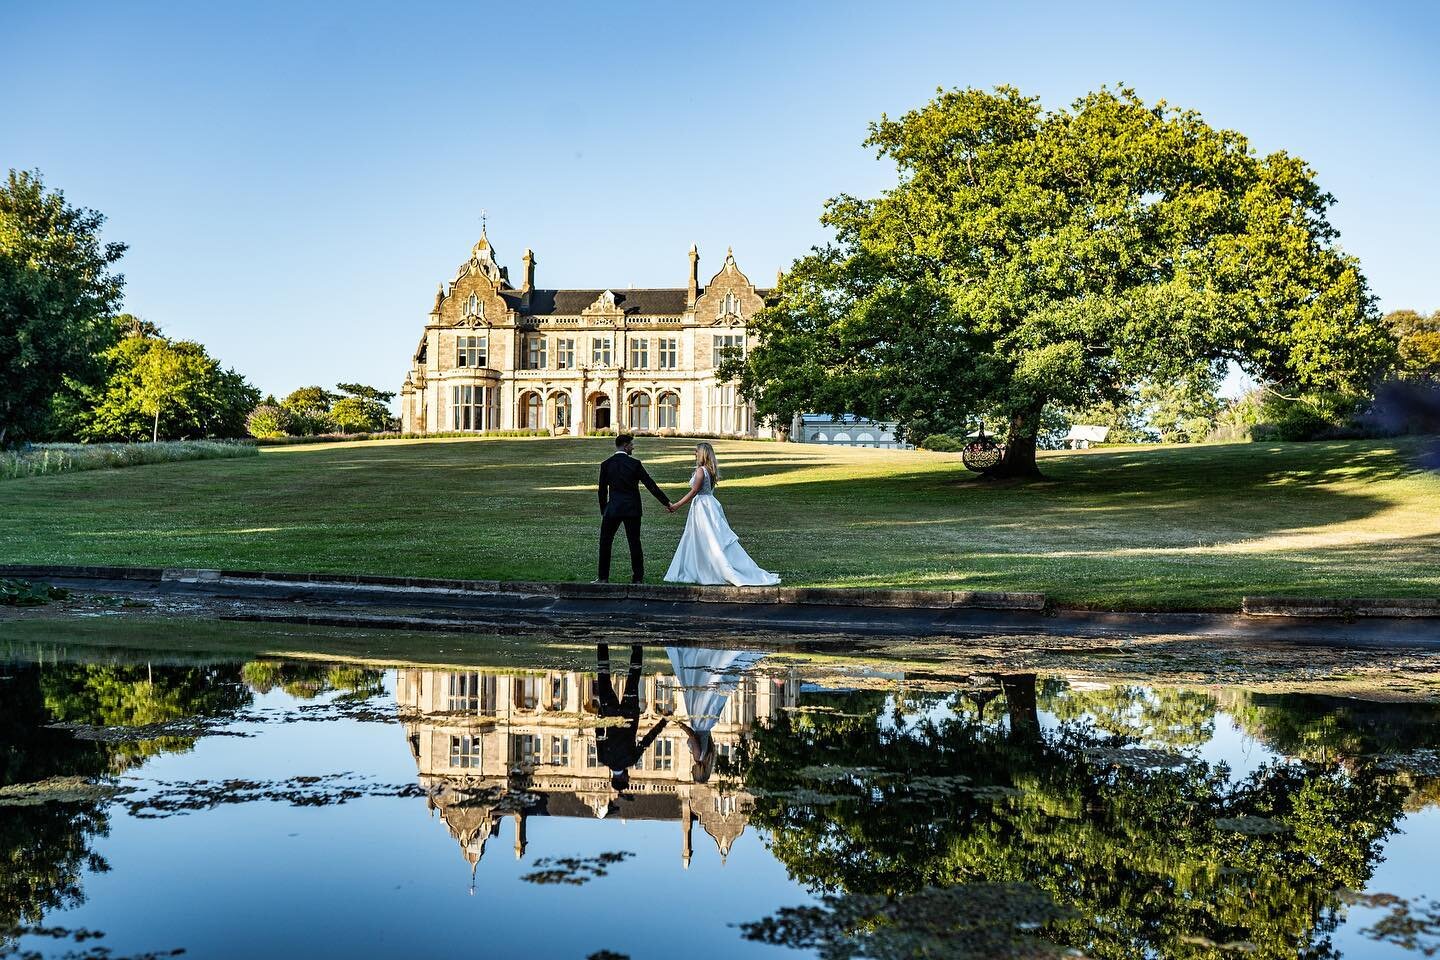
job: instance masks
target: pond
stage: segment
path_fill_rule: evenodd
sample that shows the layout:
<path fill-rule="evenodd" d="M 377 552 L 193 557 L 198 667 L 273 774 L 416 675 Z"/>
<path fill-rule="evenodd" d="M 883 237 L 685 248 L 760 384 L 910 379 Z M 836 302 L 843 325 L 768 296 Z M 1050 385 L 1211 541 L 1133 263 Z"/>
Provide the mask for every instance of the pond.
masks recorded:
<path fill-rule="evenodd" d="M 1440 947 L 1440 705 L 1260 684 L 1096 675 L 848 651 L 625 636 L 430 641 L 425 657 L 364 659 L 335 652 L 346 644 L 378 650 L 378 634 L 310 649 L 304 631 L 267 634 L 267 654 L 244 653 L 243 623 L 192 631 L 177 645 L 175 623 L 128 630 L 120 644 L 101 644 L 106 627 L 88 622 L 82 642 L 0 632 L 0 957 L 488 956 L 554 958 L 911 957 L 1409 957 Z"/>

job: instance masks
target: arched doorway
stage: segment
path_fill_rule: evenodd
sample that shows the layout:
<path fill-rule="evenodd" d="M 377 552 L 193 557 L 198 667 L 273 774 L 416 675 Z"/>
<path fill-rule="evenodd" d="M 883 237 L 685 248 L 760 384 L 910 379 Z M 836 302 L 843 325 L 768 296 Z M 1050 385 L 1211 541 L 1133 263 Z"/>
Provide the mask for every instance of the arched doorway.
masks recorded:
<path fill-rule="evenodd" d="M 543 402 L 539 392 L 527 391 L 521 395 L 519 403 L 519 428 L 530 430 L 541 429 L 543 425 Z"/>
<path fill-rule="evenodd" d="M 571 405 L 569 395 L 564 393 L 554 393 L 551 398 L 553 409 L 552 426 L 557 429 L 568 430 L 571 426 Z"/>
<path fill-rule="evenodd" d="M 631 394 L 628 403 L 628 422 L 630 430 L 647 431 L 651 428 L 651 400 L 648 394 L 638 391 Z"/>
<path fill-rule="evenodd" d="M 595 431 L 609 429 L 613 426 L 610 397 L 602 393 L 593 394 L 590 400 L 591 414 L 590 421 L 590 429 Z"/>

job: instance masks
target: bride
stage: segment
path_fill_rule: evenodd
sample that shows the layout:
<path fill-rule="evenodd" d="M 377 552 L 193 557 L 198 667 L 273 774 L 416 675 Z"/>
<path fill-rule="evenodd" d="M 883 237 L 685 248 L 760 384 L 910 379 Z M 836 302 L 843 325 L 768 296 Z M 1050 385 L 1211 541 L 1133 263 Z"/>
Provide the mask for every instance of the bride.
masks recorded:
<path fill-rule="evenodd" d="M 713 585 L 757 586 L 778 584 L 781 577 L 760 568 L 739 544 L 737 536 L 729 526 L 723 508 L 712 492 L 720 476 L 713 447 L 707 442 L 701 442 L 695 447 L 696 465 L 689 492 L 672 506 L 672 512 L 693 502 L 679 545 L 664 581 Z"/>

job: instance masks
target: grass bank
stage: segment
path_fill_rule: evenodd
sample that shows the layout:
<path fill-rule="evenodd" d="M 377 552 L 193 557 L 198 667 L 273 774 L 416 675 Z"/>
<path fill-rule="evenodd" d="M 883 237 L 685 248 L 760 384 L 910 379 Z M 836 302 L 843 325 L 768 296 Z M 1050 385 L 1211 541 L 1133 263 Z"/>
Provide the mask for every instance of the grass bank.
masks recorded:
<path fill-rule="evenodd" d="M 34 445 L 19 451 L 0 451 L 0 480 L 82 471 L 119 468 L 181 461 L 223 459 L 257 456 L 258 450 L 251 444 L 227 441 L 196 440 L 128 443 L 109 443 L 89 444 L 59 443 Z"/>
<path fill-rule="evenodd" d="M 716 443 L 725 476 L 718 492 L 735 527 L 756 559 L 795 585 L 1040 590 L 1061 604 L 1122 609 L 1234 609 L 1243 594 L 1437 596 L 1440 588 L 1440 478 L 1413 464 L 1421 442 L 1405 440 L 1130 448 L 1050 454 L 1041 461 L 1050 481 L 1019 486 L 974 481 L 954 455 L 734 441 Z M 606 440 L 397 440 L 266 449 L 259 457 L 131 471 L 22 478 L 0 486 L 0 555 L 11 562 L 213 567 L 475 578 L 587 580 L 594 576 L 596 462 L 610 450 Z M 638 451 L 659 481 L 678 497 L 689 472 L 691 442 L 645 438 Z M 661 577 L 684 523 L 655 507 L 647 515 L 645 534 L 651 579 Z"/>

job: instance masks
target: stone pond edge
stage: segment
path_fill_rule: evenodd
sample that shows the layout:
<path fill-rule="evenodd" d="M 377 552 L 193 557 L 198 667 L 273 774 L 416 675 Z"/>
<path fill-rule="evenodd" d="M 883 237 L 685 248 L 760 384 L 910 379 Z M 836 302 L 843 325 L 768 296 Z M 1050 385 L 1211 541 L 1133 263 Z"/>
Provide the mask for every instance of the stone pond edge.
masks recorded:
<path fill-rule="evenodd" d="M 966 609 L 1041 612 L 1052 609 L 1044 592 L 808 587 L 746 587 L 649 584 L 476 580 L 349 574 L 85 565 L 0 564 L 0 576 L 41 579 L 79 579 L 230 584 L 289 584 L 402 591 L 520 597 L 543 597 L 571 600 L 633 600 L 768 605 L 836 606 L 903 609 L 958 610 Z M 1244 596 L 1240 612 L 1247 617 L 1325 619 L 1412 618 L 1440 618 L 1440 598 L 1333 598 Z"/>
<path fill-rule="evenodd" d="M 475 580 L 335 574 L 148 567 L 0 564 L 0 575 L 25 578 L 120 580 L 159 582 L 223 583 L 240 586 L 246 583 L 295 584 L 421 592 L 438 591 L 451 593 L 568 599 L 625 599 L 684 602 L 817 605 L 911 609 L 980 609 L 1043 612 L 1048 604 L 1045 594 L 1037 592 L 800 587 L 747 587 L 650 584 Z"/>

